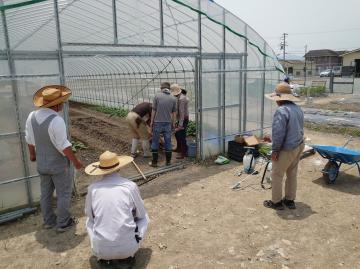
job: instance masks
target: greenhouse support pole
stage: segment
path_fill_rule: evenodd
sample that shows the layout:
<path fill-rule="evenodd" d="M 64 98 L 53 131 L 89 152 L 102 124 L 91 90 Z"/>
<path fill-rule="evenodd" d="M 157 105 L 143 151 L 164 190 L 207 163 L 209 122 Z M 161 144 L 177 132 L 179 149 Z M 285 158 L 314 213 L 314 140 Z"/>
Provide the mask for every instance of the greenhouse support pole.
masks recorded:
<path fill-rule="evenodd" d="M 221 144 L 221 149 L 222 153 L 225 153 L 226 144 L 225 146 L 226 138 L 226 97 L 225 93 L 226 79 L 226 75 L 225 71 L 226 67 L 225 57 L 226 49 L 226 33 L 225 22 L 226 24 L 225 17 L 225 9 L 223 9 L 223 25 L 222 46 L 222 119 Z"/>
<path fill-rule="evenodd" d="M 58 60 L 60 79 L 60 83 L 61 85 L 65 85 L 65 76 L 63 60 L 63 55 L 61 37 L 60 21 L 59 16 L 58 1 L 54 0 L 54 7 L 55 21 L 57 38 L 58 52 Z M 68 102 L 64 102 L 64 117 L 65 123 L 67 127 L 67 135 L 70 140 L 69 123 L 69 106 Z M 74 182 L 75 177 L 75 173 L 74 168 L 70 163 L 70 176 Z"/>
<path fill-rule="evenodd" d="M 160 45 L 163 46 L 164 44 L 164 32 L 163 15 L 163 0 L 159 0 L 159 9 L 160 15 L 159 13 L 160 17 Z"/>
<path fill-rule="evenodd" d="M 197 68 L 197 75 L 198 81 L 197 85 L 198 89 L 197 90 L 197 94 L 196 99 L 197 97 L 198 108 L 197 113 L 198 115 L 196 120 L 197 128 L 196 127 L 197 135 L 197 156 L 203 159 L 205 159 L 205 155 L 203 151 L 203 131 L 202 133 L 203 127 L 202 100 L 202 26 L 201 15 L 202 14 L 198 13 L 198 45 Z M 201 10 L 201 0 L 198 0 L 198 9 Z"/>
<path fill-rule="evenodd" d="M 247 71 L 244 72 L 244 77 L 243 81 L 244 85 L 243 90 L 243 117 L 242 122 L 243 120 L 243 126 L 242 130 L 245 131 L 246 131 L 247 112 Z M 245 52 L 244 60 L 244 64 L 243 68 L 246 70 L 247 70 L 248 44 L 248 40 L 246 39 L 244 39 L 244 54 Z M 245 36 L 247 36 L 247 25 L 245 25 Z"/>
<path fill-rule="evenodd" d="M 114 44 L 118 44 L 118 39 L 117 22 L 117 17 L 116 4 L 116 0 L 112 0 L 112 7 L 113 23 L 113 28 L 114 40 Z"/>
<path fill-rule="evenodd" d="M 218 59 L 218 71 L 219 69 L 218 76 L 218 86 L 217 84 L 218 90 L 217 88 L 218 96 L 217 104 L 218 108 L 218 132 L 217 134 L 220 140 L 220 151 L 223 152 L 222 147 L 222 137 L 223 139 L 222 132 L 222 71 L 222 55 L 220 55 Z"/>
<path fill-rule="evenodd" d="M 12 57 L 8 30 L 6 18 L 5 11 L 1 9 L 1 15 L 2 19 L 3 29 L 5 39 L 6 51 L 8 60 L 8 64 L 11 77 L 12 90 L 16 112 L 17 125 L 21 149 L 21 156 L 23 165 L 25 180 L 26 189 L 27 193 L 27 200 L 30 208 L 32 207 L 33 201 L 30 178 L 29 177 L 30 175 L 26 150 L 27 150 L 26 143 L 22 134 L 20 110 L 19 106 L 19 102 L 18 85 L 16 79 L 16 72 L 14 60 Z"/>
<path fill-rule="evenodd" d="M 263 66 L 264 70 L 262 76 L 262 83 L 261 102 L 261 114 L 260 131 L 260 136 L 263 137 L 264 131 L 264 121 L 265 101 L 265 97 L 266 79 L 266 57 L 264 54 L 263 59 Z M 266 55 L 266 41 L 264 45 L 264 51 Z"/>
<path fill-rule="evenodd" d="M 239 121 L 238 123 L 239 128 L 238 130 L 240 134 L 243 130 L 242 129 L 242 106 L 243 88 L 243 71 L 240 71 L 239 74 L 239 118 L 238 116 Z M 244 69 L 243 68 L 243 58 L 244 57 L 240 58 L 240 70 Z"/>

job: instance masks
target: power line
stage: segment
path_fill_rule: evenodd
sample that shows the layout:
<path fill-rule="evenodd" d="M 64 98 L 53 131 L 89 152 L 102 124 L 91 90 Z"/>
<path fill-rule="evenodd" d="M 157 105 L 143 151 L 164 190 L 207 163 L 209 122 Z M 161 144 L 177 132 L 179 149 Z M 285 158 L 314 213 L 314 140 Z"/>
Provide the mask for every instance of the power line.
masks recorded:
<path fill-rule="evenodd" d="M 337 32 L 354 31 L 360 31 L 360 28 L 349 28 L 345 29 L 341 29 L 328 31 L 308 32 L 304 32 L 292 33 L 291 32 L 288 34 L 293 35 L 307 35 L 320 34 L 333 33 Z M 267 39 L 276 39 L 279 37 L 277 36 L 270 36 L 266 37 L 263 38 Z"/>

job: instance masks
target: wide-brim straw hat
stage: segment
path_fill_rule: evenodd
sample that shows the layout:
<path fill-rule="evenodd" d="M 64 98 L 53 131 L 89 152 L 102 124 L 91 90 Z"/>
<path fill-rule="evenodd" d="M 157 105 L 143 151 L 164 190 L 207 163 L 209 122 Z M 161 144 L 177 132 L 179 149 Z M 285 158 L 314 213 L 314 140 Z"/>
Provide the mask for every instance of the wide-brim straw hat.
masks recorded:
<path fill-rule="evenodd" d="M 279 84 L 278 84 L 275 89 L 275 92 L 269 94 L 265 94 L 265 97 L 271 100 L 276 101 L 289 101 L 296 102 L 301 101 L 300 98 L 295 97 L 293 94 L 289 84 L 288 84 L 284 82 Z"/>
<path fill-rule="evenodd" d="M 106 151 L 100 155 L 99 160 L 98 162 L 95 162 L 89 165 L 85 168 L 85 172 L 86 174 L 95 176 L 102 175 L 110 174 L 118 170 L 127 165 L 133 161 L 133 158 L 129 156 L 119 156 L 115 153 L 108 151 Z"/>
<path fill-rule="evenodd" d="M 177 84 L 172 84 L 170 87 L 170 91 L 173 96 L 176 96 L 180 94 L 181 92 L 181 87 Z"/>
<path fill-rule="evenodd" d="M 60 85 L 49 85 L 44 87 L 43 87 L 36 92 L 33 97 L 33 102 L 36 107 L 41 107 L 46 108 L 50 107 L 66 102 L 67 100 L 71 95 L 71 90 L 64 86 Z"/>

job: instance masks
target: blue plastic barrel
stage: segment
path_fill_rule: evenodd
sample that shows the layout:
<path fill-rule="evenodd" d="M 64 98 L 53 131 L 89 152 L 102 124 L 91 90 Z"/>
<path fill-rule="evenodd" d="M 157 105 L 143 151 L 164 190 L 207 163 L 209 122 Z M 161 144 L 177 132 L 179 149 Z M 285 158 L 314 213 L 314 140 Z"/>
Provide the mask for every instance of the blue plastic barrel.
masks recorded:
<path fill-rule="evenodd" d="M 196 148 L 196 142 L 187 142 L 188 150 L 188 157 L 192 157 L 195 158 L 196 156 L 197 151 Z"/>

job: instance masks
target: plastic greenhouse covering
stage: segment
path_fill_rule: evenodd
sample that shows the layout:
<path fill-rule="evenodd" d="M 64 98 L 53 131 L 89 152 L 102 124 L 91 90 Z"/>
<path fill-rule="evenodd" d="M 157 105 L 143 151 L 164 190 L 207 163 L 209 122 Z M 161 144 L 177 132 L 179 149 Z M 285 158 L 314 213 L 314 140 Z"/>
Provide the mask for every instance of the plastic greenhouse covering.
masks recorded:
<path fill-rule="evenodd" d="M 29 210 L 40 200 L 39 181 L 35 164 L 28 161 L 27 148 L 24 136 L 25 121 L 30 111 L 34 110 L 31 97 L 35 91 L 47 84 L 65 84 L 73 91 L 72 100 L 85 103 L 130 108 L 142 101 L 151 100 L 163 81 L 176 82 L 187 89 L 191 107 L 191 119 L 197 122 L 197 149 L 199 158 L 206 158 L 227 151 L 227 142 L 237 134 L 247 132 L 262 134 L 271 125 L 272 104 L 264 99 L 264 93 L 271 92 L 279 80 L 282 70 L 271 48 L 251 27 L 227 10 L 210 0 L 46 0 L 21 1 L 17 0 L 0 0 L 0 146 L 0 213 L 15 214 L 15 209 Z M 67 120 L 67 108 L 63 114 Z"/>

